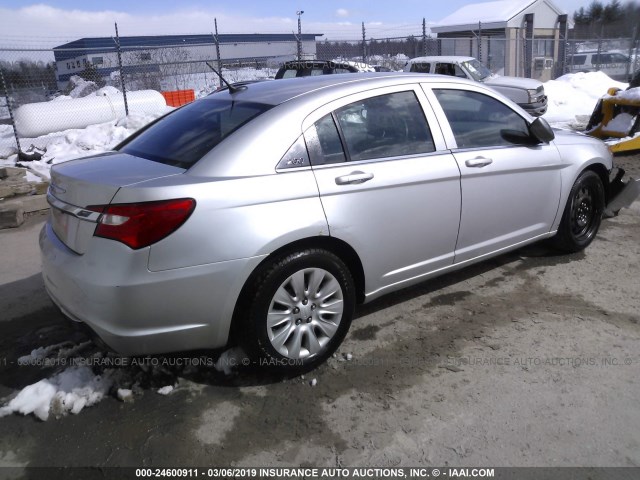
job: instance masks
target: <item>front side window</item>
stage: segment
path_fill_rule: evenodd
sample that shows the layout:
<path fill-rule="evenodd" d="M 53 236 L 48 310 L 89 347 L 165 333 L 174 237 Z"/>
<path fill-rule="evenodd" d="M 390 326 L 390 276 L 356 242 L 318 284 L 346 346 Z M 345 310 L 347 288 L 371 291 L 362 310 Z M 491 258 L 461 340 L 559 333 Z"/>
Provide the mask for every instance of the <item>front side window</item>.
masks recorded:
<path fill-rule="evenodd" d="M 512 145 L 516 142 L 510 141 L 514 134 L 529 136 L 529 130 L 527 122 L 519 115 L 504 104 L 490 96 L 475 92 L 462 90 L 442 89 L 434 89 L 434 93 L 443 109 L 454 135 L 458 148 L 474 148 Z"/>
<path fill-rule="evenodd" d="M 159 120 L 132 137 L 119 147 L 119 151 L 158 162 L 183 168 L 189 168 L 229 135 L 252 119 L 270 109 L 272 105 L 215 98 L 215 96 L 201 99 L 184 106 Z"/>
<path fill-rule="evenodd" d="M 481 81 L 491 76 L 492 75 L 491 71 L 478 61 L 478 60 L 474 59 L 472 60 L 463 62 L 463 64 L 470 73 L 473 78 L 477 81 Z"/>

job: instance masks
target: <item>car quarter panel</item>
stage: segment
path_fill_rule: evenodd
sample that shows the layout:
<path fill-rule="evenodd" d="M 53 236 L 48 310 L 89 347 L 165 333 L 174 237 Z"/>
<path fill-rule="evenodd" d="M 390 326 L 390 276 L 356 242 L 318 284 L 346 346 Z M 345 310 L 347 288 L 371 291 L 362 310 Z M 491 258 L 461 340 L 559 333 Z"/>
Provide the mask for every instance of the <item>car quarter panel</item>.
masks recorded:
<path fill-rule="evenodd" d="M 114 199 L 114 203 L 123 203 L 156 200 L 166 198 L 190 197 L 196 199 L 196 207 L 190 218 L 175 232 L 151 247 L 148 270 L 157 271 L 201 265 L 263 255 L 300 238 L 329 234 L 328 227 L 318 195 L 318 189 L 312 171 L 307 168 L 252 177 L 228 178 L 201 178 L 186 174 L 169 182 L 161 179 L 130 188 L 122 188 Z"/>

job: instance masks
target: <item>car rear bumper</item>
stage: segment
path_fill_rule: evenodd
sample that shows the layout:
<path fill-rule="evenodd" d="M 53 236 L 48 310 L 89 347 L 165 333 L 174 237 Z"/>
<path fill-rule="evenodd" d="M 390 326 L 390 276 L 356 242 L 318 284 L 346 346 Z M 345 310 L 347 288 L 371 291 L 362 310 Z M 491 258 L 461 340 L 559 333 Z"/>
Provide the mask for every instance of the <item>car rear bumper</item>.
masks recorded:
<path fill-rule="evenodd" d="M 548 100 L 546 96 L 542 96 L 540 100 L 534 103 L 519 104 L 520 107 L 524 109 L 528 113 L 533 116 L 542 116 L 547 110 Z"/>
<path fill-rule="evenodd" d="M 227 341 L 235 303 L 243 284 L 249 273 L 261 261 L 259 257 L 156 272 L 148 271 L 148 249 L 133 251 L 120 243 L 99 238 L 92 239 L 97 243 L 85 255 L 79 255 L 67 248 L 57 237 L 47 221 L 41 232 L 40 239 L 43 277 L 46 290 L 54 303 L 72 320 L 85 323 L 112 349 L 124 355 L 139 355 L 224 347 Z"/>

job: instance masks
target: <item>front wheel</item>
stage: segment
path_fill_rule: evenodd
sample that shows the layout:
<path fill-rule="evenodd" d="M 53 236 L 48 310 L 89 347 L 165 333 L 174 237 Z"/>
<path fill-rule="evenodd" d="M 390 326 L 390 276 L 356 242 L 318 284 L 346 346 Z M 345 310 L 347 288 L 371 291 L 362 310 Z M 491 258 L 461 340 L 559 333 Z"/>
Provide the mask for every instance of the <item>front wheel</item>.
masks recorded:
<path fill-rule="evenodd" d="M 579 252 L 586 248 L 593 240 L 600 226 L 605 203 L 604 189 L 601 179 L 595 172 L 588 170 L 581 173 L 571 189 L 569 196 L 558 231 L 552 242 L 557 248 L 569 252 Z"/>
<path fill-rule="evenodd" d="M 355 288 L 351 274 L 342 260 L 331 252 L 321 249 L 306 249 L 277 258 L 264 267 L 249 290 L 248 296 L 254 294 L 241 318 L 243 327 L 239 340 L 252 357 L 259 359 L 261 365 L 269 366 L 283 372 L 293 372 L 309 370 L 323 362 L 338 348 L 348 331 L 353 315 L 355 304 Z"/>

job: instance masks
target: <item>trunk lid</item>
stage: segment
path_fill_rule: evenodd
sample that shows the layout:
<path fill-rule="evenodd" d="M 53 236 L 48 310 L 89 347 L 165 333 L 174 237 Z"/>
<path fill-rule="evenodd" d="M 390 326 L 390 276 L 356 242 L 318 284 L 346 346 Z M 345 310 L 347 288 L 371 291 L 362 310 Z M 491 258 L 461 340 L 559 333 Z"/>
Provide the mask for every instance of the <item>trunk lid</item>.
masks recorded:
<path fill-rule="evenodd" d="M 50 220 L 53 230 L 61 241 L 76 253 L 83 254 L 94 232 L 99 214 L 86 210 L 88 206 L 109 204 L 120 188 L 163 177 L 185 173 L 184 169 L 156 162 L 116 151 L 96 156 L 68 162 L 54 166 L 51 170 L 51 181 L 48 194 L 48 200 L 52 208 Z"/>

